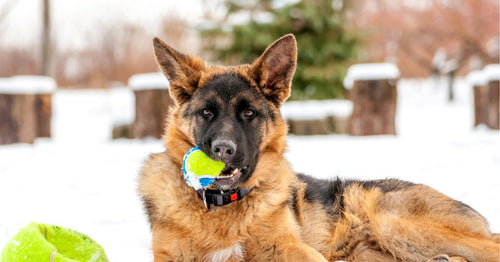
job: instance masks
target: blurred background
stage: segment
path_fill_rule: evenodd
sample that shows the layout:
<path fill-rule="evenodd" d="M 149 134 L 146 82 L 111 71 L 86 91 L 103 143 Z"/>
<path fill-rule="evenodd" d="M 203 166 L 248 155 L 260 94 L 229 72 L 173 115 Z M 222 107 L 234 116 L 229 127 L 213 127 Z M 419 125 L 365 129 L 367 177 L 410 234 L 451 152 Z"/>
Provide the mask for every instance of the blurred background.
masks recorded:
<path fill-rule="evenodd" d="M 0 7 L 0 76 L 11 76 L 19 74 L 44 74 L 55 78 L 59 88 L 104 88 L 125 83 L 132 74 L 157 71 L 152 54 L 151 38 L 156 35 L 180 51 L 201 56 L 214 63 L 234 64 L 251 61 L 276 39 L 289 32 L 296 35 L 299 47 L 299 64 L 294 81 L 293 99 L 321 99 L 346 97 L 342 82 L 349 65 L 362 62 L 393 62 L 400 68 L 402 78 L 426 77 L 436 72 L 440 63 L 452 60 L 457 63 L 459 76 L 499 61 L 499 4 L 498 0 L 327 0 L 212 0 L 161 1 L 157 0 L 135 1 L 131 0 L 85 1 L 45 0 L 2 0 Z"/>
<path fill-rule="evenodd" d="M 272 42 L 287 33 L 294 33 L 298 42 L 298 66 L 293 82 L 292 97 L 282 106 L 282 114 L 290 128 L 286 156 L 295 171 L 325 178 L 381 179 L 391 177 L 426 184 L 476 209 L 489 220 L 493 231 L 500 232 L 500 202 L 499 9 L 499 0 L 140 0 L 0 0 L 0 248 L 6 245 L 19 230 L 32 221 L 68 227 L 89 235 L 102 245 L 110 261 L 152 261 L 150 228 L 136 192 L 136 179 L 148 154 L 165 151 L 161 139 L 166 111 L 172 102 L 168 94 L 168 83 L 159 72 L 153 56 L 152 37 L 157 36 L 179 51 L 204 58 L 211 64 L 229 64 L 250 63 Z"/>

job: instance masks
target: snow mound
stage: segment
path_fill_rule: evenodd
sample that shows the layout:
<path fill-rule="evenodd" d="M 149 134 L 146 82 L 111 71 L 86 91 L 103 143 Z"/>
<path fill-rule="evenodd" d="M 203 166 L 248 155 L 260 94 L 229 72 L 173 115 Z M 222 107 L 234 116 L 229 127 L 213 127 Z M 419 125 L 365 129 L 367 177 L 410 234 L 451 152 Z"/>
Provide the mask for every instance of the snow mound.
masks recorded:
<path fill-rule="evenodd" d="M 486 66 L 485 66 L 483 70 L 483 72 L 486 77 L 489 81 L 500 81 L 500 64 L 490 64 Z"/>
<path fill-rule="evenodd" d="M 335 100 L 315 101 L 311 100 L 309 101 L 296 101 L 288 102 L 284 103 L 281 109 L 282 115 L 284 119 L 305 120 L 319 120 L 324 119 L 329 116 L 333 116 L 346 117 L 350 116 L 352 112 L 352 102 L 348 100 Z"/>
<path fill-rule="evenodd" d="M 161 89 L 168 89 L 169 86 L 169 82 L 166 78 L 161 72 L 156 72 L 158 73 L 146 73 L 133 75 L 133 76 L 129 78 L 128 82 L 128 86 L 134 90 L 138 90 Z"/>
<path fill-rule="evenodd" d="M 347 74 L 344 80 L 344 85 L 346 89 L 351 89 L 353 85 L 355 80 L 370 80 L 391 79 L 395 79 L 399 78 L 400 74 L 399 70 L 397 66 L 391 63 L 367 63 L 365 64 L 358 64 L 350 66 L 347 72 Z"/>
<path fill-rule="evenodd" d="M 57 85 L 54 79 L 50 77 L 45 76 L 29 75 L 19 75 L 14 77 L 4 78 L 0 78 L 0 94 L 43 94 L 55 92 Z"/>
<path fill-rule="evenodd" d="M 466 77 L 467 82 L 473 86 L 479 86 L 486 85 L 488 81 L 488 79 L 484 71 L 478 70 L 473 70 L 475 71 L 471 71 Z"/>

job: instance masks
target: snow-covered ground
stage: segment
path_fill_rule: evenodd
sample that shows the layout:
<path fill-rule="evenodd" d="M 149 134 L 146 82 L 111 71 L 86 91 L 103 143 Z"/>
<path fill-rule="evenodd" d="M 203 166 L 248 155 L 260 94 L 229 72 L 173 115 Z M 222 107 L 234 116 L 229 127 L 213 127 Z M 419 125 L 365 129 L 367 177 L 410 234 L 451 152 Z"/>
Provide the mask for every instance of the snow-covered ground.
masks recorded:
<path fill-rule="evenodd" d="M 110 140 L 113 123 L 132 121 L 133 115 L 133 97 L 130 91 L 125 89 L 79 91 L 67 90 L 58 91 L 54 96 L 53 139 L 38 139 L 34 145 L 17 144 L 0 147 L 0 250 L 19 229 L 33 221 L 54 224 L 75 229 L 90 236 L 102 245 L 111 261 L 151 261 L 149 226 L 136 192 L 136 178 L 142 162 L 148 154 L 164 150 L 161 141 L 152 139 L 142 140 Z M 433 82 L 425 80 L 404 80 L 399 82 L 399 101 L 397 119 L 398 136 L 353 137 L 345 135 L 303 137 L 289 136 L 287 157 L 295 169 L 318 177 L 339 177 L 366 179 L 393 177 L 426 184 L 477 209 L 489 220 L 493 230 L 500 233 L 500 132 L 481 128 L 473 129 L 473 111 L 471 89 L 464 81 L 458 81 L 456 88 L 456 101 L 452 103 L 447 102 L 445 84 L 435 88 Z M 309 101 L 307 108 L 314 108 Z"/>

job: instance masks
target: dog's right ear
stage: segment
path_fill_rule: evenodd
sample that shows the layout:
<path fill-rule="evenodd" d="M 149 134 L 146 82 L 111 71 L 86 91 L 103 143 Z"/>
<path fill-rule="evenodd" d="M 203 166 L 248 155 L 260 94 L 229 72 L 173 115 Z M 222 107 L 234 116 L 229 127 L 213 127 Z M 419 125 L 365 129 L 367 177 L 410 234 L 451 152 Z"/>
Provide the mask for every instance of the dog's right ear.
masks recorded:
<path fill-rule="evenodd" d="M 153 40 L 154 50 L 157 63 L 169 81 L 169 88 L 171 96 L 177 104 L 181 104 L 191 97 L 197 87 L 200 78 L 201 72 L 206 66 L 205 62 L 199 58 L 183 54 L 177 51 L 163 42 L 163 41 L 156 37 Z"/>

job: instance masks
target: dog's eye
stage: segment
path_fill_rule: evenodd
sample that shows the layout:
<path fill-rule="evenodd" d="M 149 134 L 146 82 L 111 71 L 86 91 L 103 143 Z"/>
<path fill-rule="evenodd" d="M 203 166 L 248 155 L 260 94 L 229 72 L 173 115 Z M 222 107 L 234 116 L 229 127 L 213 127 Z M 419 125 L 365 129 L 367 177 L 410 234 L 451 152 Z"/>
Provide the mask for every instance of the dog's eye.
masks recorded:
<path fill-rule="evenodd" d="M 243 116 L 248 119 L 253 118 L 256 114 L 257 113 L 253 110 L 251 109 L 247 109 L 243 111 Z"/>
<path fill-rule="evenodd" d="M 213 112 L 209 109 L 208 108 L 204 108 L 203 110 L 202 108 L 201 114 L 203 117 L 208 118 L 212 116 L 213 116 Z"/>

